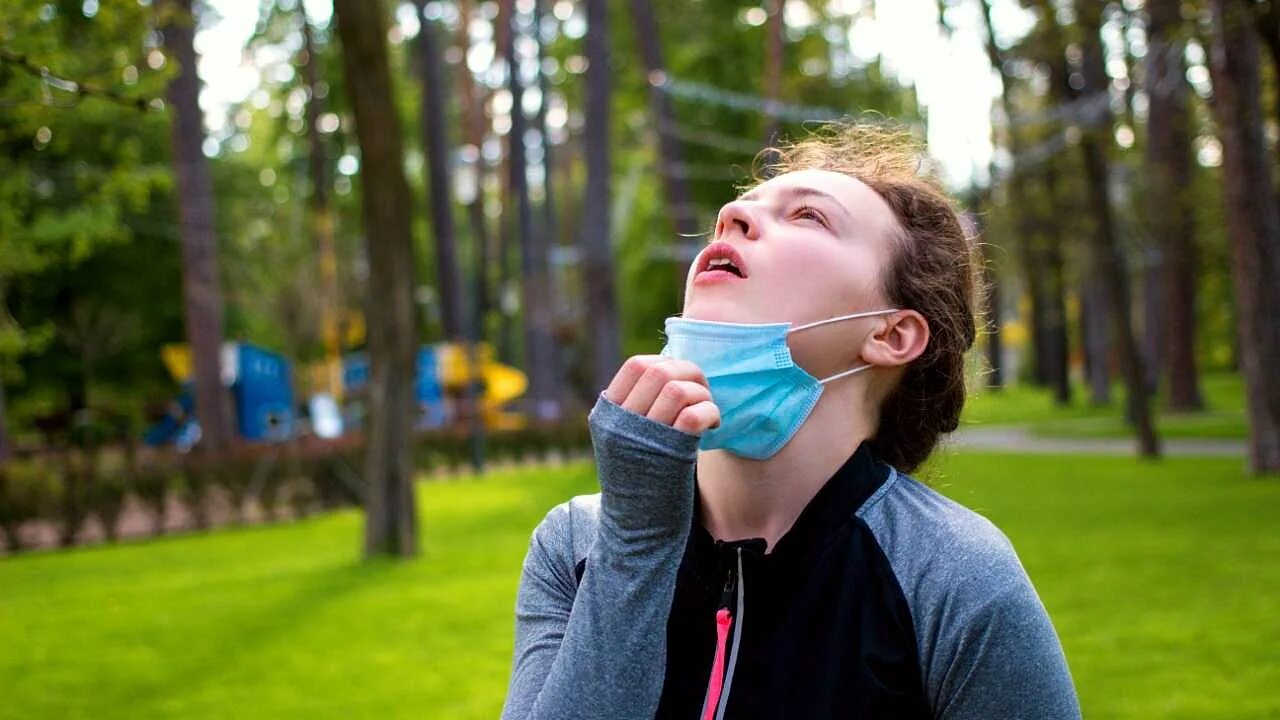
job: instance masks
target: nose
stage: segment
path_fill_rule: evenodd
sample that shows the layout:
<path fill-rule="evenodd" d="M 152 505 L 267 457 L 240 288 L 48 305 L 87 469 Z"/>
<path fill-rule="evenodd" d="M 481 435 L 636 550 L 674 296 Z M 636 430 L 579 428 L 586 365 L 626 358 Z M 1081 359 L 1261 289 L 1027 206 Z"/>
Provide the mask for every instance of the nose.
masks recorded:
<path fill-rule="evenodd" d="M 746 201 L 736 200 L 723 206 L 718 214 L 715 235 L 715 239 L 723 239 L 729 233 L 735 231 L 740 232 L 745 239 L 752 240 L 759 240 L 760 224 L 753 208 Z"/>

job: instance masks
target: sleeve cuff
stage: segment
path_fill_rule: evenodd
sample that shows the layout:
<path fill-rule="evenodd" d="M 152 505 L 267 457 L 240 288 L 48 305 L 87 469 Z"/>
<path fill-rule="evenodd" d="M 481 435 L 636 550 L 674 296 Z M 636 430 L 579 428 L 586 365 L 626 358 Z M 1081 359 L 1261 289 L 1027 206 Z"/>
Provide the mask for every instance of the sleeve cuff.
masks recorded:
<path fill-rule="evenodd" d="M 588 418 L 593 434 L 604 433 L 612 440 L 676 459 L 690 461 L 696 459 L 700 436 L 682 431 L 633 412 L 608 399 L 601 393 Z"/>

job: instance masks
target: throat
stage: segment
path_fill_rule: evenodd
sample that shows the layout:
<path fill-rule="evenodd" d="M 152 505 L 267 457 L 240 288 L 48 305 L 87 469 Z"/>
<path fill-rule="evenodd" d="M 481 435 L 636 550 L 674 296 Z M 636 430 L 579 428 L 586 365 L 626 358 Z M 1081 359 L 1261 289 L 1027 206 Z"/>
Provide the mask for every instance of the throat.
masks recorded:
<path fill-rule="evenodd" d="M 764 461 L 744 458 L 723 450 L 700 451 L 697 459 L 696 474 L 700 523 L 716 540 L 731 541 L 763 537 L 769 552 L 792 527 L 806 506 L 869 435 L 868 424 L 860 413 L 849 411 L 849 404 L 829 401 L 838 399 L 827 395 L 818 403 L 810 417 L 791 440 L 776 454 Z"/>

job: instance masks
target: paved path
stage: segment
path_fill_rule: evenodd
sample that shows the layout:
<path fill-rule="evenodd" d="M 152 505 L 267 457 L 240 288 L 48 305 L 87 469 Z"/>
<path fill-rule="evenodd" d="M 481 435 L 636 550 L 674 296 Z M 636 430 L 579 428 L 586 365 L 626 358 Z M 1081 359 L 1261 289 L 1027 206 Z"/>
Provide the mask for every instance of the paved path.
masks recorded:
<path fill-rule="evenodd" d="M 951 435 L 946 443 L 952 447 L 963 449 L 1053 454 L 1136 455 L 1136 440 L 1121 438 L 1069 438 L 1036 436 L 1029 429 L 1019 426 L 964 427 Z M 1162 448 L 1165 455 L 1184 457 L 1244 457 L 1247 449 L 1244 440 L 1197 438 L 1162 438 Z"/>

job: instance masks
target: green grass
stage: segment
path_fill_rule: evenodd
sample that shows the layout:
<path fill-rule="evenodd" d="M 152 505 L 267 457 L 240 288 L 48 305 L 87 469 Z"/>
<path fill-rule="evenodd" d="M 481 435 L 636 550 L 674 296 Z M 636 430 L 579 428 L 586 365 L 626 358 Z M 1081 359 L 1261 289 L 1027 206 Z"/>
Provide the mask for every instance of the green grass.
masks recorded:
<path fill-rule="evenodd" d="M 1024 425 L 1034 434 L 1045 437 L 1088 438 L 1129 437 L 1133 432 L 1123 419 L 1125 396 L 1123 387 L 1115 386 L 1110 404 L 1098 406 L 1089 404 L 1086 387 L 1074 387 L 1073 403 L 1066 407 L 1057 406 L 1048 390 L 1023 384 L 998 390 L 982 389 L 972 394 L 966 404 L 963 421 L 966 426 Z M 1162 397 L 1155 400 L 1157 429 L 1166 438 L 1240 439 L 1247 436 L 1243 383 L 1239 375 L 1223 373 L 1208 373 L 1201 378 L 1206 407 L 1205 411 L 1192 413 L 1175 413 L 1165 410 Z"/>
<path fill-rule="evenodd" d="M 417 562 L 360 564 L 357 553 L 360 518 L 350 511 L 303 522 L 0 560 L 0 718 L 192 718 L 373 717 L 494 718 L 499 711 L 509 670 L 514 591 L 529 532 L 550 505 L 595 485 L 590 467 L 582 463 L 554 469 L 498 472 L 479 480 L 440 481 L 421 485 L 425 552 Z M 1088 718 L 1280 718 L 1280 612 L 1280 532 L 1280 482 L 1245 479 L 1236 460 L 1171 460 L 1146 465 L 1130 459 L 961 454 L 944 457 L 928 471 L 939 488 L 994 519 L 1012 538 L 1060 631 Z"/>

